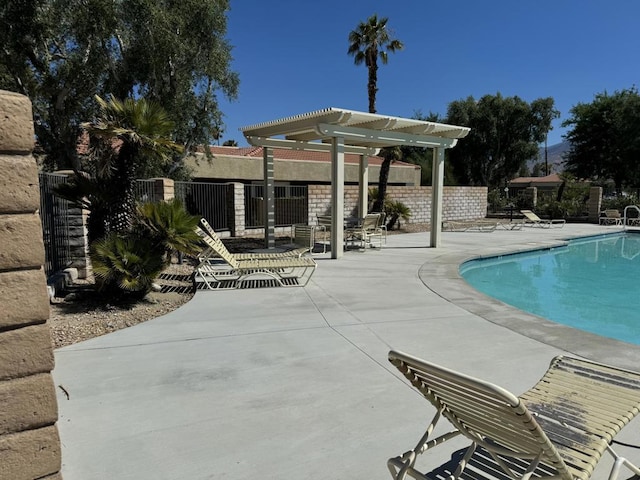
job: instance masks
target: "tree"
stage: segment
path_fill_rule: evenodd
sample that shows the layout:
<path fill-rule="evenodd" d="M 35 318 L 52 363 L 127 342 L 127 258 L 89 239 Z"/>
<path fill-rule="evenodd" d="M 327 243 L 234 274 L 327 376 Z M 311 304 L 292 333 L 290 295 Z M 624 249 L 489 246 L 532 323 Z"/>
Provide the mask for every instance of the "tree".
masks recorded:
<path fill-rule="evenodd" d="M 48 169 L 72 167 L 79 170 L 80 164 L 76 146 L 82 122 L 94 117 L 99 108 L 93 100 L 95 94 L 105 97 L 111 93 L 118 98 L 146 98 L 160 104 L 174 122 L 171 138 L 189 148 L 202 144 L 209 144 L 214 130 L 223 125 L 216 95 L 218 91 L 232 99 L 237 95 L 238 75 L 230 70 L 231 48 L 225 39 L 228 0 L 184 0 L 180 2 L 165 0 L 129 0 L 125 2 L 108 0 L 5 0 L 0 9 L 0 88 L 25 94 L 32 100 L 37 140 L 46 155 Z"/>
<path fill-rule="evenodd" d="M 606 92 L 597 94 L 592 103 L 579 103 L 570 110 L 570 118 L 563 122 L 563 127 L 571 127 L 563 137 L 570 142 L 570 149 L 565 158 L 565 169 L 580 178 L 591 178 L 599 180 L 613 179 L 617 193 L 620 195 L 624 186 L 637 186 L 640 182 L 640 166 L 637 160 L 640 156 L 640 96 L 636 88 L 617 91 L 610 95 Z"/>
<path fill-rule="evenodd" d="M 375 13 L 365 22 L 360 22 L 356 29 L 350 32 L 348 37 L 349 43 L 348 54 L 353 56 L 355 65 L 365 64 L 368 70 L 368 80 L 367 89 L 368 93 L 369 113 L 376 113 L 378 57 L 384 65 L 388 63 L 388 52 L 393 52 L 404 49 L 403 43 L 396 39 L 392 39 L 387 26 L 388 18 L 378 18 Z M 383 162 L 380 169 L 379 178 L 379 188 L 380 194 L 373 207 L 373 211 L 382 211 L 383 204 L 387 185 L 391 162 L 398 159 L 401 152 L 399 148 L 391 148 L 382 150 Z"/>
<path fill-rule="evenodd" d="M 469 135 L 463 139 L 449 153 L 449 158 L 458 181 L 462 184 L 486 185 L 491 189 L 503 186 L 517 174 L 526 161 L 535 158 L 538 153 L 538 144 L 543 141 L 547 133 L 551 128 L 551 121 L 559 115 L 553 107 L 553 98 L 537 99 L 530 104 L 516 96 L 512 97 L 502 97 L 499 93 L 495 95 L 486 95 L 477 101 L 472 97 L 462 100 L 451 102 L 448 107 L 447 122 L 472 128 Z"/>
<path fill-rule="evenodd" d="M 172 153 L 180 151 L 181 147 L 167 138 L 168 134 L 173 130 L 173 124 L 160 106 L 142 99 L 137 101 L 132 99 L 121 101 L 112 97 L 107 101 L 97 97 L 97 102 L 100 107 L 100 116 L 93 122 L 82 124 L 91 137 L 92 147 L 89 157 L 88 172 L 76 172 L 70 183 L 59 189 L 60 195 L 89 210 L 88 233 L 89 241 L 92 242 L 112 232 L 123 234 L 130 230 L 135 212 L 135 202 L 134 189 L 136 178 L 144 177 L 144 171 L 154 164 L 169 162 Z"/>
<path fill-rule="evenodd" d="M 402 50 L 404 46 L 402 42 L 396 39 L 392 39 L 387 28 L 388 17 L 379 19 L 375 13 L 365 22 L 360 23 L 357 28 L 349 33 L 349 43 L 348 54 L 354 56 L 354 63 L 357 65 L 365 64 L 368 70 L 368 83 L 367 87 L 370 113 L 376 113 L 377 76 L 378 56 L 384 65 L 388 63 L 388 52 L 394 52 L 398 50 Z"/>

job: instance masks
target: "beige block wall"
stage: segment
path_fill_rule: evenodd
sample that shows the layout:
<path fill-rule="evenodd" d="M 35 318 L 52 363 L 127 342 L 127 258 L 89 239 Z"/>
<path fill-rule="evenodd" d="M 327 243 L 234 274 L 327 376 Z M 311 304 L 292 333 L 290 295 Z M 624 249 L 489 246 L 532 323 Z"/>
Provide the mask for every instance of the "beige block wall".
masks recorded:
<path fill-rule="evenodd" d="M 39 206 L 39 194 L 36 162 L 31 154 L 34 144 L 34 135 L 31 104 L 27 97 L 10 92 L 0 91 L 0 222 L 0 297 L 2 301 L 0 312 L 0 479 L 27 480 L 46 478 L 60 479 L 61 453 L 56 423 L 58 414 L 54 384 L 50 373 L 55 363 L 48 323 L 49 309 L 45 275 L 43 270 L 44 254 L 41 224 L 37 210 Z"/>
<path fill-rule="evenodd" d="M 469 187 L 449 186 L 443 188 L 443 221 L 452 220 L 467 220 L 485 218 L 487 211 L 487 187 Z M 425 186 L 389 186 L 387 190 L 388 198 L 404 203 L 411 211 L 411 216 L 408 223 L 418 223 L 423 224 L 430 223 L 431 209 L 431 187 Z M 325 215 L 330 213 L 331 197 L 331 187 L 327 185 L 309 185 L 309 224 L 315 224 L 317 215 Z M 357 215 L 358 186 L 345 186 L 344 216 Z"/>

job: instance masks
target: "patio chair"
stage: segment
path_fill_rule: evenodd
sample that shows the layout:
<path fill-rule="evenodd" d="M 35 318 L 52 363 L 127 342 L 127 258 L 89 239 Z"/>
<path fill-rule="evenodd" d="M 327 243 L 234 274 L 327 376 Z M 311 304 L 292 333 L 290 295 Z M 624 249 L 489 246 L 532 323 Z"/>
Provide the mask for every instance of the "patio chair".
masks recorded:
<path fill-rule="evenodd" d="M 599 218 L 599 225 L 623 225 L 623 219 L 619 211 L 615 209 L 607 209 L 602 212 Z"/>
<path fill-rule="evenodd" d="M 273 257 L 268 254 L 250 253 L 239 255 L 230 253 L 218 237 L 217 241 L 199 227 L 196 227 L 196 231 L 206 246 L 202 253 L 198 256 L 199 262 L 195 270 L 196 283 L 199 278 L 208 289 L 226 289 L 269 286 L 305 286 L 309 281 L 317 265 L 311 257 L 305 256 L 287 256 Z"/>
<path fill-rule="evenodd" d="M 542 219 L 536 214 L 530 210 L 521 210 L 521 214 L 524 215 L 524 226 L 528 226 L 544 228 L 556 227 L 561 228 L 565 225 L 565 219 L 552 219 L 550 220 Z"/>
<path fill-rule="evenodd" d="M 345 244 L 349 242 L 358 242 L 361 248 L 365 248 L 367 245 L 374 249 L 376 242 L 378 247 L 382 247 L 382 242 L 383 232 L 379 225 L 381 214 L 379 213 L 371 213 L 366 215 L 362 221 L 358 226 L 345 229 L 344 236 Z"/>
<path fill-rule="evenodd" d="M 294 224 L 291 228 L 291 244 L 300 248 L 296 249 L 306 250 L 312 255 L 316 253 L 326 253 L 327 247 L 327 243 L 323 241 L 316 243 L 316 237 L 320 231 L 322 235 L 322 231 L 317 228 L 317 226 L 312 226 L 305 224 Z M 316 245 L 320 246 L 322 250 L 315 253 Z"/>
<path fill-rule="evenodd" d="M 413 449 L 388 461 L 389 470 L 395 480 L 405 479 L 407 475 L 417 479 L 428 479 L 415 466 L 418 455 L 461 434 L 473 443 L 445 467 L 451 478 L 507 478 L 527 480 L 531 477 L 551 478 L 565 480 L 588 480 L 605 451 L 615 458 L 608 480 L 615 480 L 623 464 L 638 476 L 640 469 L 614 451 L 611 445 L 616 434 L 638 414 L 640 406 L 640 374 L 585 360 L 560 356 L 554 358 L 542 379 L 532 388 L 518 397 L 495 385 L 396 351 L 391 351 L 388 358 L 437 410 L 426 432 Z M 429 438 L 441 416 L 447 419 L 455 429 L 436 438 Z"/>

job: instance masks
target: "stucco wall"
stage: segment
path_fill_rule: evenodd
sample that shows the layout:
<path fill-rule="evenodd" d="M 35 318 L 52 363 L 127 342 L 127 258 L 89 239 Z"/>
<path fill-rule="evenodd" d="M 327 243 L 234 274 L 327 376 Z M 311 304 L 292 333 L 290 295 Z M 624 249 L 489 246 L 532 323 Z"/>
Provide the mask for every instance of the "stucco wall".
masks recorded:
<path fill-rule="evenodd" d="M 467 187 L 449 186 L 443 188 L 443 221 L 450 220 L 468 220 L 486 217 L 487 207 L 487 187 Z M 431 187 L 425 186 L 419 186 L 413 187 L 389 186 L 387 190 L 387 197 L 393 200 L 403 202 L 411 211 L 410 223 L 430 223 L 431 205 Z M 316 215 L 330 214 L 331 194 L 331 187 L 327 185 L 309 185 L 309 224 L 316 224 Z M 349 216 L 357 214 L 358 186 L 345 186 L 344 215 Z"/>
<path fill-rule="evenodd" d="M 39 214 L 39 194 L 36 162 L 31 154 L 34 143 L 34 135 L 31 104 L 27 97 L 0 90 L 0 220 L 0 297 L 2 304 L 0 311 L 0 479 L 60 479 L 61 453 L 56 423 L 58 414 L 55 389 L 50 373 L 54 365 L 53 351 L 48 324 L 49 309 L 44 270 L 44 251 Z"/>

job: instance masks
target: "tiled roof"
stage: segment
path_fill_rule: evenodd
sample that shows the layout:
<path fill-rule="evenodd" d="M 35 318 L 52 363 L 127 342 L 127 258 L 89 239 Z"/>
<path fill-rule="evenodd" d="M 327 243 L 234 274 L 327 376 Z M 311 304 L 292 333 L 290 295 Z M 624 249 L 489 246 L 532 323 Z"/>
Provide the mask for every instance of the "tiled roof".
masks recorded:
<path fill-rule="evenodd" d="M 273 153 L 275 159 L 294 161 L 307 161 L 330 162 L 330 153 L 326 152 L 282 149 L 274 148 Z M 263 147 L 240 147 L 218 146 L 210 146 L 210 150 L 213 155 L 241 156 L 262 158 L 263 154 Z M 350 163 L 355 164 L 359 163 L 359 155 L 346 153 L 345 156 L 345 163 Z M 381 165 L 383 158 L 376 156 L 371 156 L 369 159 L 369 165 Z M 415 165 L 399 161 L 393 162 L 394 167 L 406 167 L 415 168 Z"/>
<path fill-rule="evenodd" d="M 540 184 L 559 183 L 563 182 L 562 178 L 557 174 L 554 173 L 543 177 L 519 177 L 514 179 L 509 182 L 511 184 Z"/>

